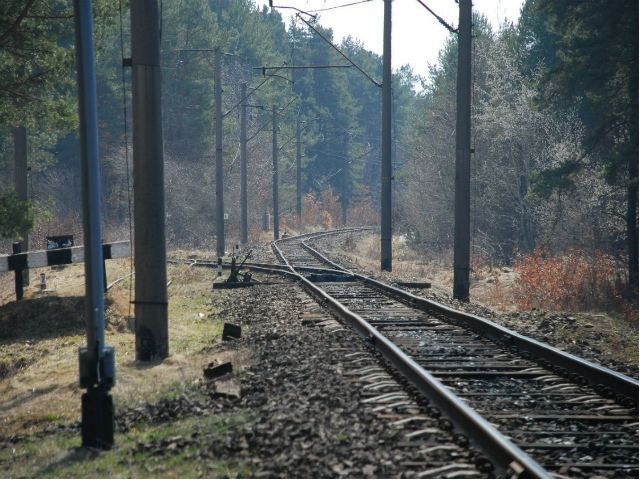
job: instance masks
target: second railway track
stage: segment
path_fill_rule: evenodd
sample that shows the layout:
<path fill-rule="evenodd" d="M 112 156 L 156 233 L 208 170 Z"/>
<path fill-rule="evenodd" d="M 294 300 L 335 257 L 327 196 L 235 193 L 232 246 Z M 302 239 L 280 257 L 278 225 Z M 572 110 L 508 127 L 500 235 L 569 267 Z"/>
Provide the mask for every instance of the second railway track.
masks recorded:
<path fill-rule="evenodd" d="M 277 256 L 303 283 L 306 289 L 337 316 L 348 321 L 363 335 L 457 427 L 491 458 L 498 474 L 528 477 L 581 477 L 638 478 L 638 381 L 580 359 L 471 315 L 455 311 L 352 272 L 331 261 L 305 242 L 322 236 L 359 231 L 350 229 L 284 239 L 271 244 Z M 301 268 L 308 266 L 333 270 L 325 275 L 309 274 Z"/>

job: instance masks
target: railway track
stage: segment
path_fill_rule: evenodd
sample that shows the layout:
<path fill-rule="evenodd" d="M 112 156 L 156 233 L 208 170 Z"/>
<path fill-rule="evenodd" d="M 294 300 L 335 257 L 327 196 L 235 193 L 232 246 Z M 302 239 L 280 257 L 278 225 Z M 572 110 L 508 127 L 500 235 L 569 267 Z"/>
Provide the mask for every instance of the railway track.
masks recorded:
<path fill-rule="evenodd" d="M 348 270 L 325 257 L 306 243 L 322 236 L 340 234 L 348 230 L 282 239 L 271 244 L 276 256 L 318 301 L 340 319 L 349 323 L 381 352 L 390 363 L 420 391 L 425 394 L 431 403 L 489 457 L 499 475 L 535 478 L 568 477 L 638 478 L 638 381 L 565 353 L 475 316 L 457 311 Z M 308 267 L 328 269 L 321 274 L 310 271 Z"/>

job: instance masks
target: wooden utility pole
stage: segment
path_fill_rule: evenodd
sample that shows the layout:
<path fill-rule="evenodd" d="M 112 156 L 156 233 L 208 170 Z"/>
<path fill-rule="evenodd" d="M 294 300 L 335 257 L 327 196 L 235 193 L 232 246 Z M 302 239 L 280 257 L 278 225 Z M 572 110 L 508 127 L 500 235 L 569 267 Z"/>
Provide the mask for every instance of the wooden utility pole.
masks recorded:
<path fill-rule="evenodd" d="M 455 194 L 454 260 L 454 276 L 453 295 L 456 300 L 469 301 L 470 242 L 470 163 L 471 147 L 470 136 L 471 114 L 471 35 L 472 7 L 471 0 L 459 0 L 458 62 L 457 79 L 456 157 Z"/>
<path fill-rule="evenodd" d="M 278 184 L 279 180 L 278 163 L 278 145 L 277 141 L 278 123 L 278 113 L 275 104 L 272 108 L 272 120 L 273 132 L 272 147 L 273 169 L 273 176 L 272 180 L 273 190 L 273 224 L 274 240 L 279 240 L 279 199 Z"/>
<path fill-rule="evenodd" d="M 382 87 L 382 143 L 381 180 L 381 271 L 392 271 L 392 190 L 391 186 L 392 176 L 391 113 L 392 104 L 391 99 L 391 25 L 391 8 L 392 0 L 384 0 L 383 78 Z"/>
<path fill-rule="evenodd" d="M 241 83 L 241 96 L 242 102 L 240 106 L 240 148 L 241 180 L 240 190 L 241 218 L 241 243 L 245 245 L 248 241 L 248 223 L 247 200 L 247 136 L 246 132 L 247 122 L 247 113 L 246 96 L 247 87 L 246 83 Z"/>
<path fill-rule="evenodd" d="M 13 129 L 14 151 L 14 164 L 15 190 L 17 198 L 24 201 L 28 200 L 28 177 L 27 144 L 27 132 L 25 127 L 17 127 Z M 29 230 L 21 232 L 20 249 L 23 253 L 29 251 Z M 29 285 L 29 269 L 23 269 L 22 273 L 23 285 Z"/>
<path fill-rule="evenodd" d="M 160 43 L 160 30 L 158 0 L 131 0 L 133 136 L 134 215 L 135 223 L 135 310 L 136 360 L 147 361 L 165 358 L 169 354 L 166 273 L 164 177 L 161 96 Z"/>

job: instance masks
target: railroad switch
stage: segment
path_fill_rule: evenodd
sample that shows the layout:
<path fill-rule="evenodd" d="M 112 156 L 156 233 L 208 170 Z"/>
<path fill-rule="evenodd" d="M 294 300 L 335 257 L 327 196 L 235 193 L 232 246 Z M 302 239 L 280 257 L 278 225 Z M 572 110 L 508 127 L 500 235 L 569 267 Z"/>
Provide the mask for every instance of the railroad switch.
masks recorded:
<path fill-rule="evenodd" d="M 237 257 L 235 253 L 232 255 L 231 264 L 231 271 L 226 283 L 238 283 L 239 281 L 238 277 L 241 269 L 252 254 L 252 250 L 250 250 L 242 261 L 238 267 L 237 264 Z M 251 275 L 247 276 L 246 273 L 243 277 L 243 282 L 246 283 L 251 281 Z"/>

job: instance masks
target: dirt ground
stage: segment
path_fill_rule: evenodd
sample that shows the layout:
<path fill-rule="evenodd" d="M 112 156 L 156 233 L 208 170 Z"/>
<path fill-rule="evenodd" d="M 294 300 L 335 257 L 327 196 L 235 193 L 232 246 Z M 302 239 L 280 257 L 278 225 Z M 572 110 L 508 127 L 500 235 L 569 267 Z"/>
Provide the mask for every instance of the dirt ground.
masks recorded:
<path fill-rule="evenodd" d="M 394 412 L 375 402 L 382 392 L 404 390 L 391 376 L 384 374 L 367 344 L 354 333 L 342 327 L 294 285 L 275 277 L 255 276 L 263 285 L 245 289 L 212 291 L 212 281 L 219 281 L 214 270 L 169 264 L 168 275 L 173 281 L 169 288 L 170 357 L 159 363 L 136 363 L 129 305 L 129 265 L 124 259 L 108 265 L 109 282 L 122 278 L 107 294 L 107 343 L 116 347 L 117 383 L 112 391 L 116 415 L 115 447 L 108 452 L 80 448 L 80 389 L 78 385 L 77 348 L 84 344 L 82 264 L 55 271 L 46 268 L 49 291 L 39 293 L 30 289 L 24 301 L 14 302 L 8 293 L 0 309 L 0 468 L 5 477 L 104 478 L 186 478 L 255 477 L 278 478 L 387 478 L 447 472 L 473 478 L 490 476 L 490 465 L 422 399 L 405 394 L 404 406 L 417 420 L 392 427 Z M 203 377 L 203 367 L 232 362 L 233 375 L 212 381 Z M 243 325 L 242 340 L 220 342 L 223 321 Z M 379 370 L 367 384 L 358 373 L 363 366 Z M 195 252 L 175 252 L 170 256 L 185 258 Z M 11 277 L 0 279 L 7 291 Z M 384 389 L 378 391 L 380 378 L 386 378 Z"/>
<path fill-rule="evenodd" d="M 2 302 L 0 308 L 0 424 L 4 435 L 38 431 L 43 420 L 71 420 L 76 418 L 79 396 L 77 356 L 79 347 L 85 343 L 84 306 L 84 276 L 82 264 L 73 264 L 61 270 L 38 269 L 31 272 L 32 281 L 21 303 L 12 298 L 13 279 L 7 274 L 0 279 Z M 165 385 L 191 381 L 200 371 L 197 353 L 222 331 L 220 321 L 211 321 L 208 307 L 211 278 L 204 272 L 184 266 L 169 266 L 168 278 L 180 278 L 180 282 L 174 282 L 169 286 L 170 345 L 170 358 L 151 369 L 135 362 L 135 338 L 133 332 L 133 310 L 129 302 L 129 265 L 127 259 L 107 261 L 108 283 L 124 278 L 106 294 L 106 343 L 115 347 L 118 388 L 114 390 L 115 402 L 126 403 L 161 393 Z M 40 273 L 45 273 L 47 280 L 47 291 L 38 292 Z"/>

